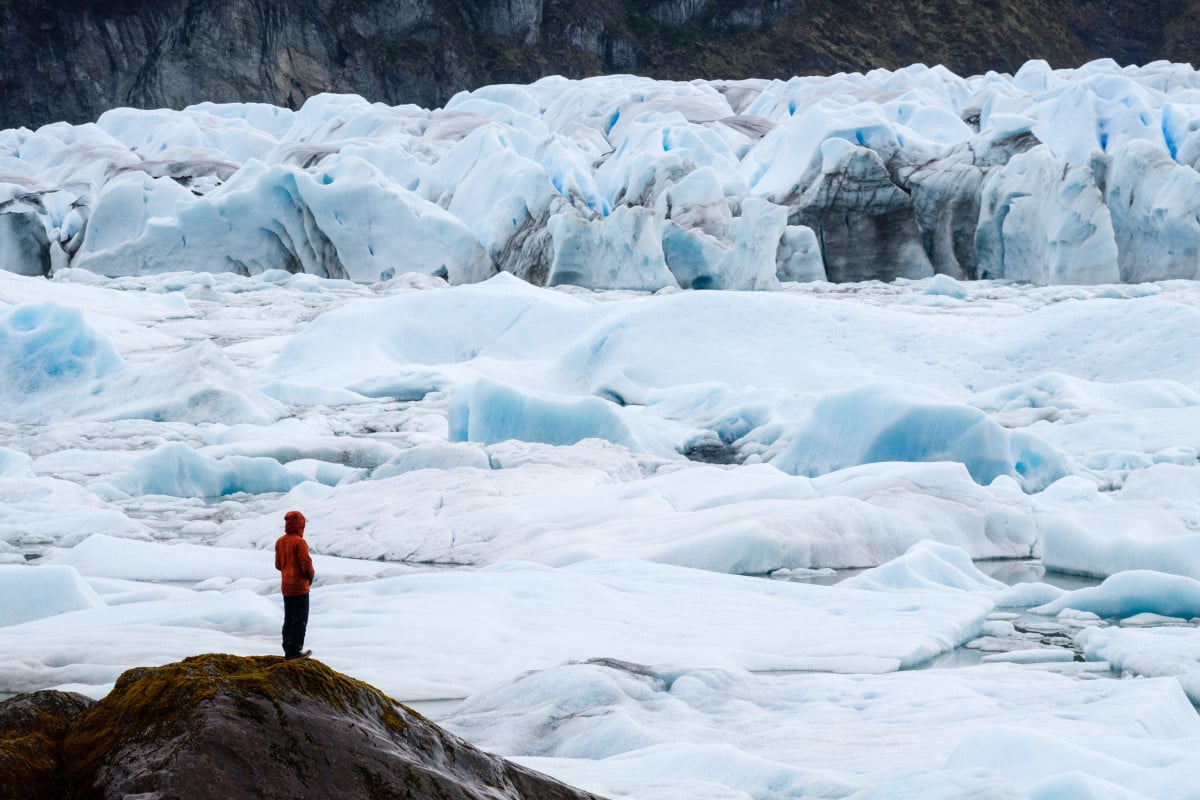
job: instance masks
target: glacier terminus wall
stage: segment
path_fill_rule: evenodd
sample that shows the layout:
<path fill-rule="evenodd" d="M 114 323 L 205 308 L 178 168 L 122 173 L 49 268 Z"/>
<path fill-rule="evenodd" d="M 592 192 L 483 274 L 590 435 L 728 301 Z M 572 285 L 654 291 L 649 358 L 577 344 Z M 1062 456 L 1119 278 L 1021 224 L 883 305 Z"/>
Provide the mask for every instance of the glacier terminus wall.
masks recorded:
<path fill-rule="evenodd" d="M 439 109 L 370 103 L 356 95 L 317 94 L 296 110 L 263 104 L 197 104 L 179 111 L 115 108 L 92 123 L 0 130 L 0 268 L 35 277 L 74 267 L 113 277 L 180 271 L 261 273 L 275 268 L 371 284 L 413 271 L 468 284 L 505 270 L 536 285 L 570 284 L 600 289 L 769 289 L 789 281 L 861 281 L 934 276 L 1039 283 L 1112 283 L 1200 277 L 1200 75 L 1190 65 L 1161 62 L 1128 68 L 1106 59 L 1065 71 L 1031 60 L 1015 73 L 961 77 L 940 66 L 773 80 L 671 82 L 624 75 L 489 86 L 456 95 Z"/>

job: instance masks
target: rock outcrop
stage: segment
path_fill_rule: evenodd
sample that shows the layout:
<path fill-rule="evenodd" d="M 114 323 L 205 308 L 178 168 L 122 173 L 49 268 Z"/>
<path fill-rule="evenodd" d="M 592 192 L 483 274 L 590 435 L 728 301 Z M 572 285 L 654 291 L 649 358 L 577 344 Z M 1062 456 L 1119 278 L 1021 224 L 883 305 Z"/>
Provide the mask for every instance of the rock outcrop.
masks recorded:
<path fill-rule="evenodd" d="M 313 94 L 328 91 L 360 94 L 371 100 L 439 107 L 458 91 L 501 82 L 526 83 L 551 73 L 574 77 L 627 71 L 668 79 L 774 77 L 940 63 L 961 74 L 1014 69 L 1029 58 L 1044 58 L 1056 66 L 1074 66 L 1097 57 L 1111 57 L 1124 64 L 1159 60 L 1194 61 L 1200 57 L 1200 8 L 1186 0 L 1081 0 L 1068 4 L 1045 0 L 993 0 L 982 4 L 951 0 L 864 0 L 851 4 L 828 0 L 657 0 L 648 3 L 631 0 L 383 0 L 287 0 L 0 0 L 0 128 L 37 126 L 54 121 L 85 122 L 116 106 L 177 108 L 201 101 L 255 101 L 296 108 Z"/>
<path fill-rule="evenodd" d="M 93 708 L 96 702 L 80 694 L 54 691 L 41 691 L 22 695 L 0 703 L 0 796 L 7 798 L 28 798 L 32 800 L 63 797 L 65 790 L 63 743 L 71 723 Z"/>
<path fill-rule="evenodd" d="M 340 674 L 313 659 L 287 662 L 280 658 L 204 655 L 161 667 L 133 669 L 122 675 L 109 695 L 97 703 L 77 695 L 51 691 L 19 696 L 0 704 L 0 797 L 36 800 L 113 800 L 135 796 L 141 800 L 228 800 L 263 797 L 484 800 L 596 800 L 593 796 L 474 748 L 366 684 Z"/>

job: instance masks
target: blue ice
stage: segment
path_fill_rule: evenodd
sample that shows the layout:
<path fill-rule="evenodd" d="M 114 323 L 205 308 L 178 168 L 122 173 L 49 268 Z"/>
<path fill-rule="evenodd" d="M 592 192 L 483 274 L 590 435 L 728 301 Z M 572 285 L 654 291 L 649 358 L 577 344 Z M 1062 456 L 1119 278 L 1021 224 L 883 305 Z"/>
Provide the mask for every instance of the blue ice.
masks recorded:
<path fill-rule="evenodd" d="M 1188 619 L 1200 617 L 1200 582 L 1188 577 L 1146 570 L 1127 570 L 1108 577 L 1101 585 L 1074 590 L 1047 604 L 1033 609 L 1037 613 L 1053 615 L 1067 609 L 1090 612 L 1106 618 L 1123 618 L 1145 613 Z"/>
<path fill-rule="evenodd" d="M 512 439 L 558 445 L 570 445 L 587 438 L 599 438 L 637 450 L 635 438 L 612 404 L 595 397 L 571 398 L 529 393 L 489 379 L 481 379 L 474 384 L 456 393 L 452 401 L 449 416 L 449 434 L 452 441 L 490 444 Z"/>
<path fill-rule="evenodd" d="M 1066 459 L 1049 445 L 1028 434 L 1007 431 L 977 408 L 922 396 L 906 387 L 886 384 L 868 386 L 828 395 L 820 400 L 785 450 L 772 461 L 777 467 L 789 473 L 811 477 L 861 464 L 895 461 L 904 462 L 952 461 L 962 463 L 975 481 L 986 486 L 1002 474 L 1014 478 L 1027 492 L 1037 492 L 1070 472 Z"/>
<path fill-rule="evenodd" d="M 217 497 L 241 493 L 256 494 L 286 492 L 305 481 L 306 477 L 288 469 L 274 459 L 265 457 L 230 456 L 219 460 L 203 455 L 180 443 L 171 443 L 161 447 L 136 462 L 132 469 L 112 482 L 113 487 L 128 495 L 162 495 L 178 497 Z"/>
<path fill-rule="evenodd" d="M 81 311 L 51 303 L 38 305 L 22 306 L 0 317 L 0 377 L 7 391 L 30 395 L 100 378 L 121 368 L 124 362 L 109 340 L 86 324 Z"/>

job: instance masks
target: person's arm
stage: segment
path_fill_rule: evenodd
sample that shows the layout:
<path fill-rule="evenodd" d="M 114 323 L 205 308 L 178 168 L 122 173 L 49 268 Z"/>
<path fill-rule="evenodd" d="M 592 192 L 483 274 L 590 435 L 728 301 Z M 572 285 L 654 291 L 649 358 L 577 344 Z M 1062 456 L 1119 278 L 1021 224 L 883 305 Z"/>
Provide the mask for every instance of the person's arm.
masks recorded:
<path fill-rule="evenodd" d="M 276 542 L 275 551 L 275 567 L 277 570 L 282 572 L 283 568 L 283 562 L 281 548 L 279 542 Z"/>
<path fill-rule="evenodd" d="M 315 578 L 315 572 L 307 544 L 302 539 L 300 543 L 301 546 L 298 554 L 301 568 L 303 573 L 306 577 L 310 584 Z"/>

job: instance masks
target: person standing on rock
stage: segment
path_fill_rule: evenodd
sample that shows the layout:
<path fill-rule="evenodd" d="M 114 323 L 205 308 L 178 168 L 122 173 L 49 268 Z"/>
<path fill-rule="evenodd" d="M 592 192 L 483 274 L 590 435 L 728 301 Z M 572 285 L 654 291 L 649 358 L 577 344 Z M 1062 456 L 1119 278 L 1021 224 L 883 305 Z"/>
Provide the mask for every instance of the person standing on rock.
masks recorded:
<path fill-rule="evenodd" d="M 303 538 L 306 520 L 302 512 L 291 510 L 284 515 L 285 534 L 277 539 L 275 546 L 275 566 L 282 574 L 281 586 L 284 604 L 284 621 L 282 631 L 282 642 L 285 658 L 292 659 L 310 656 L 312 650 L 303 650 L 309 612 L 309 592 L 315 573 L 307 544 Z"/>

